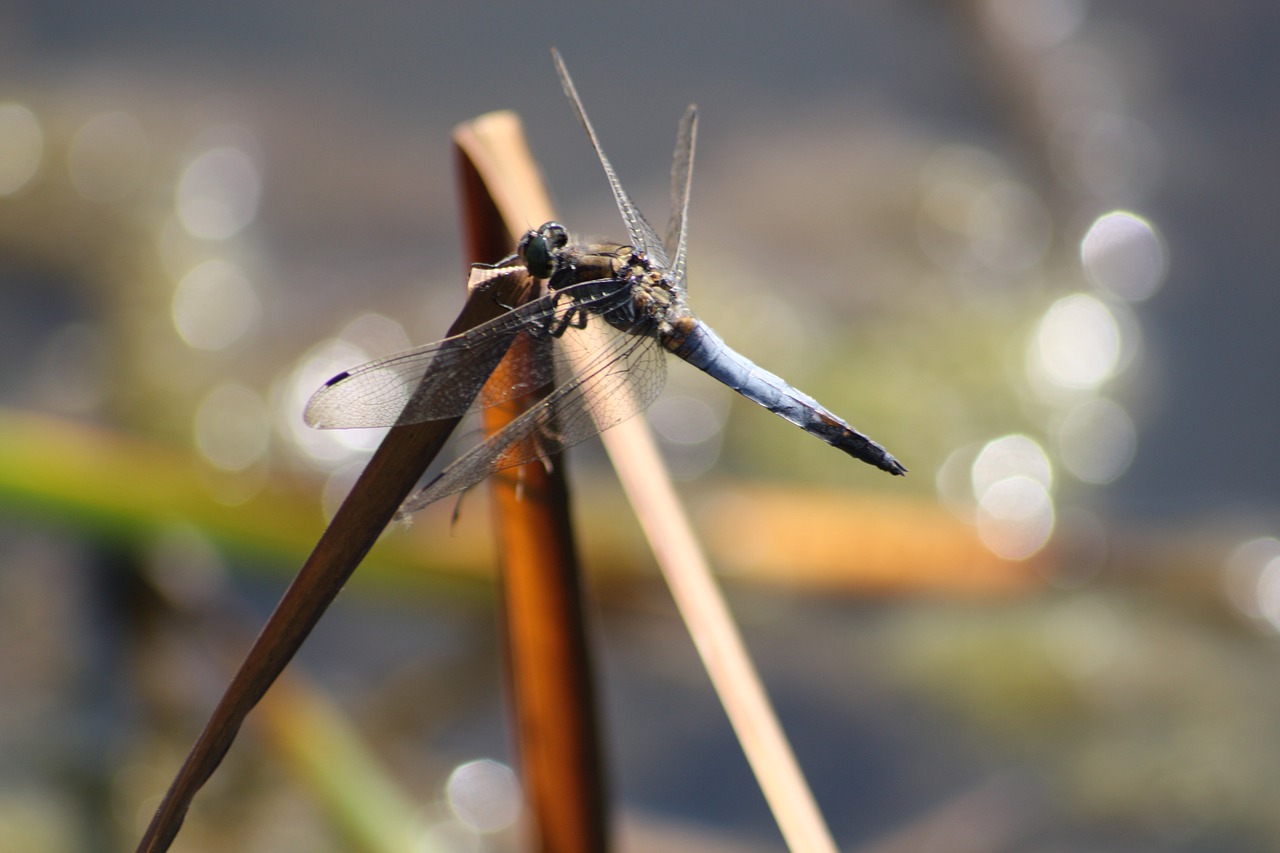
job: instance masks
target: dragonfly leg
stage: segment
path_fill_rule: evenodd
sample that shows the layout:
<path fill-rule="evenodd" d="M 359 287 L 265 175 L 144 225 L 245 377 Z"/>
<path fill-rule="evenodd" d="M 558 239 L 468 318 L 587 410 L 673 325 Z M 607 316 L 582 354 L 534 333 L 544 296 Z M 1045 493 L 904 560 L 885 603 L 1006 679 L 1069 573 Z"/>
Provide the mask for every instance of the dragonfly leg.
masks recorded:
<path fill-rule="evenodd" d="M 501 299 L 497 293 L 491 293 L 490 298 L 501 308 L 506 311 L 514 310 L 517 306 L 512 304 L 508 304 Z"/>
<path fill-rule="evenodd" d="M 483 289 L 492 300 L 504 310 L 511 310 L 518 306 L 507 304 L 500 296 L 501 287 L 496 286 L 497 282 L 520 269 L 514 266 L 519 259 L 517 255 L 512 254 L 495 264 L 485 264 L 477 263 L 472 265 L 471 281 L 475 282 L 477 275 L 482 276 L 481 283 L 475 286 Z"/>
<path fill-rule="evenodd" d="M 584 329 L 589 321 L 589 313 L 584 307 L 576 306 L 566 311 L 563 317 L 553 324 L 548 326 L 546 331 L 553 337 L 558 338 L 564 335 L 569 328 Z"/>

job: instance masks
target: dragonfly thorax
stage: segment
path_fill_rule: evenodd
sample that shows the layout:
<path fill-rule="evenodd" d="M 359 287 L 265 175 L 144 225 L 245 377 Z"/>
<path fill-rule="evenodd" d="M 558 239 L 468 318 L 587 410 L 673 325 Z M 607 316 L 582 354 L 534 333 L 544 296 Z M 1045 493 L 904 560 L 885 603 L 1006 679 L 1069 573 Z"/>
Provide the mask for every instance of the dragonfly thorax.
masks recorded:
<path fill-rule="evenodd" d="M 691 314 L 684 303 L 684 287 L 674 282 L 666 270 L 654 262 L 644 253 L 633 249 L 626 256 L 626 276 L 631 288 L 632 301 L 638 314 L 651 318 L 657 324 L 659 333 L 664 334 L 670 330 L 672 324 Z"/>
<path fill-rule="evenodd" d="M 554 271 L 548 285 L 551 292 L 563 292 L 586 311 L 602 317 L 615 328 L 634 334 L 665 334 L 678 319 L 688 315 L 682 292 L 661 267 L 631 246 L 608 243 L 568 245 L 558 252 L 552 263 Z"/>

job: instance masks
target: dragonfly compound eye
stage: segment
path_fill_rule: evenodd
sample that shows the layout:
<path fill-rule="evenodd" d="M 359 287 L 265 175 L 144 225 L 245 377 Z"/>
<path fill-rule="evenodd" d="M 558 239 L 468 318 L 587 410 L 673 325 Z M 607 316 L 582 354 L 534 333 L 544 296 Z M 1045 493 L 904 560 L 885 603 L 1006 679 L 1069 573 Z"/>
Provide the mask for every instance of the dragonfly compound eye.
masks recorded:
<path fill-rule="evenodd" d="M 530 232 L 522 242 L 518 250 L 522 260 L 529 271 L 534 277 L 542 279 L 549 278 L 551 271 L 551 260 L 546 238 L 540 233 Z"/>
<path fill-rule="evenodd" d="M 555 254 L 567 244 L 568 238 L 565 229 L 556 222 L 548 222 L 535 231 L 527 232 L 518 245 L 517 251 L 525 266 L 534 277 L 544 279 L 551 277 L 555 267 Z"/>
<path fill-rule="evenodd" d="M 566 229 L 558 223 L 554 222 L 548 222 L 541 227 L 540 233 L 544 236 L 552 251 L 554 252 L 564 248 L 569 243 L 569 239 Z"/>

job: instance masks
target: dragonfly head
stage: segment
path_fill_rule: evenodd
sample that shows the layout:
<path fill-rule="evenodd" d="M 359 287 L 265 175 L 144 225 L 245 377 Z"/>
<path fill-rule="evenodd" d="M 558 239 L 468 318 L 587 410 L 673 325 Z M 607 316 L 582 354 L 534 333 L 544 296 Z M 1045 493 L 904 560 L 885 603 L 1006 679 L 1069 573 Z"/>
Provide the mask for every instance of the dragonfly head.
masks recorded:
<path fill-rule="evenodd" d="M 558 223 L 552 221 L 544 224 L 537 229 L 528 231 L 520 240 L 517 247 L 517 253 L 524 265 L 536 279 L 549 279 L 555 271 L 559 251 L 568 244 L 568 234 L 564 227 Z"/>

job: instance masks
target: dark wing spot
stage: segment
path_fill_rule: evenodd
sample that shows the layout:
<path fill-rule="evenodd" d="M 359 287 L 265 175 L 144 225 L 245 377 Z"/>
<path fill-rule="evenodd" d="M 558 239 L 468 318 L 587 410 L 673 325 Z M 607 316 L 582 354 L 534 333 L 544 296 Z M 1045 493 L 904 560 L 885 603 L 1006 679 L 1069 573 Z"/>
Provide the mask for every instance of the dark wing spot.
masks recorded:
<path fill-rule="evenodd" d="M 330 387 L 347 378 L 351 375 L 349 371 L 344 371 L 331 378 L 326 382 L 324 387 Z"/>

